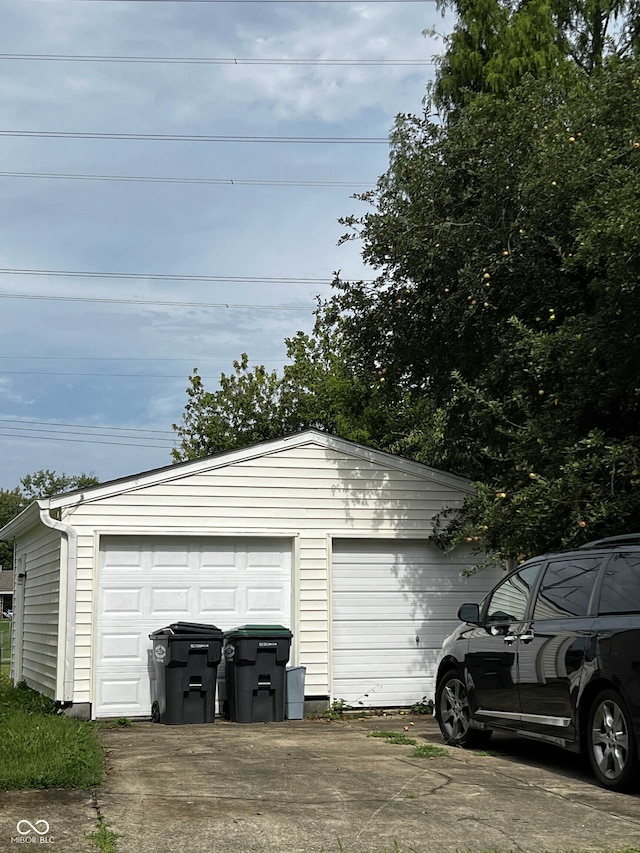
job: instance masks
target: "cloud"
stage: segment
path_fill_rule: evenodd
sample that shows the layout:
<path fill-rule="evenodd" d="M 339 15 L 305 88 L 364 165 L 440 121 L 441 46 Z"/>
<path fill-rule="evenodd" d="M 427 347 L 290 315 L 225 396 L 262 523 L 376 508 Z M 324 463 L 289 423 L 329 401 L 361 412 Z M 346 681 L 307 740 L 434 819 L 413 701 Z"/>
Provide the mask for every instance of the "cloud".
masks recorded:
<path fill-rule="evenodd" d="M 138 273 L 133 280 L 0 273 L 3 338 L 0 363 L 0 400 L 5 418 L 166 430 L 181 418 L 189 372 L 197 365 L 211 389 L 242 352 L 270 368 L 283 365 L 286 337 L 312 329 L 316 295 L 329 295 L 330 285 L 318 283 L 160 281 L 153 275 L 330 279 L 337 268 L 348 278 L 373 277 L 362 263 L 357 243 L 336 246 L 342 230 L 337 218 L 363 209 L 350 194 L 371 185 L 387 167 L 388 145 L 163 142 L 146 140 L 67 139 L 0 136 L 0 156 L 4 172 L 203 178 L 237 182 L 224 185 L 0 177 L 3 228 L 0 237 L 0 267 L 5 270 L 53 270 Z M 1 59 L 0 100 L 4 130 L 153 134 L 386 138 L 398 111 L 418 111 L 433 66 L 230 64 L 207 65 Z M 2 0 L 4 40 L 15 54 L 253 59 L 430 59 L 436 47 L 421 35 L 424 28 L 440 20 L 434 4 L 285 4 L 10 2 Z M 12 487 L 26 473 L 43 468 L 71 472 L 95 470 L 103 480 L 169 462 L 169 450 L 34 437 L 0 436 L 4 487 Z M 239 185 L 241 181 L 354 182 L 352 187 Z M 10 298 L 17 293 L 29 297 L 75 297 L 79 302 Z M 131 300 L 193 303 L 180 306 L 133 304 Z M 200 308 L 198 303 L 245 305 L 241 308 Z"/>

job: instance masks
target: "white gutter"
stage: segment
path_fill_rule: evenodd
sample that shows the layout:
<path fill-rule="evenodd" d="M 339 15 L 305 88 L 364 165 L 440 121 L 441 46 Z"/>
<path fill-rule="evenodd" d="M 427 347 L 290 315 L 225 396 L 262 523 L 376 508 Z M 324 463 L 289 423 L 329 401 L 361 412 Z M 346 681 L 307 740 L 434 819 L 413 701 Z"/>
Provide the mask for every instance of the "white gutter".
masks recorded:
<path fill-rule="evenodd" d="M 44 525 L 61 533 L 66 539 L 61 540 L 60 561 L 58 632 L 58 651 L 56 681 L 56 697 L 65 702 L 73 702 L 76 621 L 77 537 L 77 531 L 73 527 L 51 517 L 48 508 L 42 506 L 44 502 L 38 501 L 41 521 Z M 63 550 L 66 550 L 66 560 L 64 556 Z M 66 549 L 62 548 L 66 543 Z"/>

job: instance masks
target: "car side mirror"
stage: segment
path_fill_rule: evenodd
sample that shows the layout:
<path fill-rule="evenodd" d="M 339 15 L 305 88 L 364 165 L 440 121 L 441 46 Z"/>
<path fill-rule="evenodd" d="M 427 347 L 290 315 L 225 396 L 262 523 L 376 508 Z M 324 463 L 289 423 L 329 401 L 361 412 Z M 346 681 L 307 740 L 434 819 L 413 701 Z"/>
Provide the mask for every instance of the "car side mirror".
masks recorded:
<path fill-rule="evenodd" d="M 465 603 L 458 609 L 458 617 L 460 621 L 478 625 L 480 624 L 480 612 L 478 604 L 472 603 Z"/>

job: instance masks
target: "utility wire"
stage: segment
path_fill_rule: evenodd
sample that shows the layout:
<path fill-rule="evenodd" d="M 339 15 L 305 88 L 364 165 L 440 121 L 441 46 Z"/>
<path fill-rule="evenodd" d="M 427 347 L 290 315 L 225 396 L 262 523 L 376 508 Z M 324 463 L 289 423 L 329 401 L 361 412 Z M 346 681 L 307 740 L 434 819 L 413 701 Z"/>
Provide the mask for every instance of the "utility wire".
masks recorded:
<path fill-rule="evenodd" d="M 235 283 L 269 283 L 326 285 L 332 283 L 332 279 L 320 278 L 285 277 L 235 276 L 137 273 L 125 272 L 106 272 L 67 270 L 57 270 L 14 268 L 0 268 L 0 275 L 13 275 L 86 278 L 95 279 L 153 280 L 168 281 L 214 282 Z"/>
<path fill-rule="evenodd" d="M 124 141 L 141 141 L 219 143 L 308 144 L 389 144 L 389 137 L 351 137 L 259 136 L 164 134 L 84 132 L 12 130 L 0 131 L 0 137 L 41 138 L 96 139 Z"/>
<path fill-rule="evenodd" d="M 147 182 L 168 183 L 255 186 L 312 187 L 371 187 L 376 181 L 367 182 L 343 181 L 307 181 L 230 179 L 148 176 L 53 173 L 5 171 L 0 171 L 0 177 L 12 177 L 42 179 L 54 179 L 115 182 Z"/>
<path fill-rule="evenodd" d="M 54 376 L 104 378 L 151 379 L 184 379 L 184 374 L 121 373 L 91 372 L 40 371 L 0 370 L 0 375 L 19 375 L 42 376 Z"/>
<path fill-rule="evenodd" d="M 222 65 L 325 66 L 420 66 L 435 65 L 434 60 L 420 59 L 346 59 L 314 58 L 233 58 L 138 56 L 111 55 L 34 54 L 33 54 L 0 53 L 0 60 L 117 63 Z"/>
<path fill-rule="evenodd" d="M 34 300 L 125 305 L 134 305 L 220 309 L 239 310 L 255 310 L 298 311 L 307 313 L 316 309 L 316 305 L 301 306 L 283 305 L 216 303 L 177 301 L 145 300 L 92 297 L 82 297 L 4 293 L 0 293 L 0 299 Z"/>
<path fill-rule="evenodd" d="M 167 444 L 156 444 L 151 442 L 115 441 L 74 438 L 67 438 L 49 435 L 38 435 L 20 434 L 0 431 L 0 436 L 12 438 L 18 438 L 22 441 L 27 439 L 31 439 L 41 441 L 59 441 L 73 443 L 84 443 L 100 445 L 142 447 L 168 449 Z"/>
<path fill-rule="evenodd" d="M 113 432 L 156 434 L 161 436 L 166 435 L 175 435 L 171 430 L 164 430 L 141 428 L 105 426 L 103 425 L 86 425 L 63 422 L 51 421 L 44 421 L 4 418 L 0 418 L 0 424 L 11 424 L 32 425 L 36 427 L 44 426 L 54 428 L 59 428 L 70 427 L 75 429 L 90 430 L 103 430 Z"/>
<path fill-rule="evenodd" d="M 16 436 L 35 437 L 30 435 L 30 433 L 41 434 L 45 436 L 76 435 L 90 437 L 123 438 L 142 443 L 151 440 L 155 442 L 162 442 L 162 444 L 157 446 L 173 446 L 175 443 L 175 439 L 155 437 L 149 440 L 143 436 L 120 436 L 97 432 L 90 434 L 80 430 L 70 429 L 65 429 L 62 434 L 54 429 L 48 429 L 33 427 L 26 428 L 19 427 L 15 433 Z M 7 427 L 3 426 L 2 429 L 12 429 L 12 427 Z"/>
<path fill-rule="evenodd" d="M 373 4 L 386 3 L 392 5 L 402 4 L 423 3 L 425 2 L 434 3 L 438 0 L 68 0 L 71 2 L 115 2 L 130 3 L 134 2 L 183 3 L 226 3 L 230 4 L 241 3 L 258 3 L 266 5 L 273 5 L 284 3 L 323 4 L 323 3 L 340 4 Z"/>
<path fill-rule="evenodd" d="M 113 357 L 79 356 L 48 356 L 17 355 L 0 355 L 0 360 L 15 360 L 24 361 L 28 360 L 55 361 L 116 361 L 139 362 L 152 362 L 157 363 L 161 362 L 212 363 L 229 363 L 229 358 L 216 358 L 196 356 L 189 358 L 182 357 L 178 358 L 161 356 L 153 357 L 125 356 Z M 286 359 L 275 359 L 270 358 L 256 358 L 251 360 L 256 362 L 265 361 L 272 363 L 285 363 Z"/>

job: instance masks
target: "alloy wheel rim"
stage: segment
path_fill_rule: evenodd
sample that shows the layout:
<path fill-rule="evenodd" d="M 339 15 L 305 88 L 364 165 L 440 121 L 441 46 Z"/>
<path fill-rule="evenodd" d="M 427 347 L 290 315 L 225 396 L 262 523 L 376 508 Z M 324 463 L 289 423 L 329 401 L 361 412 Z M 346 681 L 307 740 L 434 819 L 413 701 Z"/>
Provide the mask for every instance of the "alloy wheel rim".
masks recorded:
<path fill-rule="evenodd" d="M 469 707 L 465 687 L 459 680 L 452 680 L 446 684 L 443 690 L 440 709 L 442 722 L 449 736 L 455 740 L 459 740 L 465 735 L 469 728 Z"/>
<path fill-rule="evenodd" d="M 602 775 L 608 779 L 616 779 L 623 773 L 628 759 L 629 743 L 629 737 L 623 712 L 616 702 L 608 699 L 599 705 L 594 716 L 591 734 L 593 755 L 596 764 Z"/>

